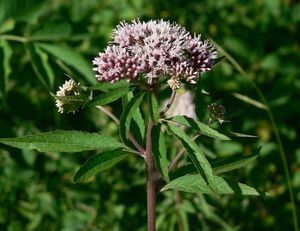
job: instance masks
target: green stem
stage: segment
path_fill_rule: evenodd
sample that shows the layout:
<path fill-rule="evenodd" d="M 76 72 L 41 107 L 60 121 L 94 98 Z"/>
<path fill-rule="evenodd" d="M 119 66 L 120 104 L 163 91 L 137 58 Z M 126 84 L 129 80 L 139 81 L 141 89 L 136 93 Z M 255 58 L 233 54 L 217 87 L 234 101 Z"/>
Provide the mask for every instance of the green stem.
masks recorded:
<path fill-rule="evenodd" d="M 3 34 L 5 35 L 0 35 L 0 39 L 2 39 L 6 40 L 19 42 L 24 43 L 28 42 L 28 39 L 24 37 L 13 35 L 7 35 Z"/>
<path fill-rule="evenodd" d="M 220 52 L 224 54 L 228 60 L 237 70 L 242 76 L 249 80 L 252 86 L 255 90 L 260 98 L 262 102 L 267 108 L 267 113 L 273 129 L 278 146 L 281 159 L 283 164 L 285 176 L 286 178 L 289 195 L 292 207 L 292 211 L 294 228 L 295 231 L 299 231 L 298 219 L 297 214 L 297 210 L 295 204 L 294 193 L 293 191 L 291 179 L 289 171 L 286 157 L 279 132 L 275 121 L 274 116 L 270 108 L 266 99 L 261 91 L 254 81 L 247 75 L 245 71 L 234 58 L 219 45 L 214 41 L 212 40 Z"/>

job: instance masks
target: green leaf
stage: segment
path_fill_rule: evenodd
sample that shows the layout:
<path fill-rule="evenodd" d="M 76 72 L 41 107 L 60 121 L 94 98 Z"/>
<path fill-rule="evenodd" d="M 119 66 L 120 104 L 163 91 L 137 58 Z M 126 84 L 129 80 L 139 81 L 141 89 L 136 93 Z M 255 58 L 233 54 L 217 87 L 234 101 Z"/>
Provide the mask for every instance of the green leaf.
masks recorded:
<path fill-rule="evenodd" d="M 187 212 L 182 209 L 180 209 L 179 208 L 178 213 L 180 219 L 179 221 L 183 228 L 183 231 L 188 231 L 190 230 L 189 225 Z"/>
<path fill-rule="evenodd" d="M 107 92 L 113 89 L 129 87 L 131 86 L 131 83 L 127 82 L 128 81 L 124 79 L 113 83 L 105 81 L 101 82 L 100 82 L 96 85 L 89 88 L 91 90 L 101 90 L 99 91 Z"/>
<path fill-rule="evenodd" d="M 244 95 L 237 93 L 233 93 L 234 97 L 235 97 L 241 100 L 242 101 L 243 101 L 256 107 L 264 110 L 268 110 L 268 107 L 262 103 L 255 100 L 245 95 Z"/>
<path fill-rule="evenodd" d="M 63 62 L 71 66 L 79 72 L 89 83 L 93 84 L 97 83 L 94 73 L 92 69 L 92 65 L 85 60 L 82 55 L 78 53 L 67 47 L 55 45 L 50 44 L 38 43 L 38 46 L 52 55 L 56 57 L 62 61 Z"/>
<path fill-rule="evenodd" d="M 87 105 L 87 106 L 91 106 L 104 105 L 108 104 L 117 100 L 127 93 L 130 89 L 125 87 L 123 88 L 119 88 L 111 90 L 108 92 L 103 93 L 93 98 Z"/>
<path fill-rule="evenodd" d="M 134 114 L 138 109 L 143 100 L 145 93 L 146 92 L 140 92 L 133 97 L 126 106 L 121 116 L 120 121 L 120 125 L 119 129 L 121 138 L 124 142 L 128 139 L 128 134 L 130 129 L 130 125 Z"/>
<path fill-rule="evenodd" d="M 0 24 L 4 22 L 2 21 L 7 19 L 12 18 L 17 21 L 22 21 L 27 23 L 28 24 L 32 24 L 36 23 L 41 15 L 41 14 L 45 12 L 43 7 L 46 1 L 44 0 L 37 1 L 35 0 L 11 0 L 9 1 L 0 1 Z"/>
<path fill-rule="evenodd" d="M 244 156 L 238 155 L 236 155 L 220 159 L 213 160 L 211 163 L 211 166 L 212 164 L 214 174 L 219 174 L 230 171 L 240 168 L 245 167 L 250 163 L 255 160 L 258 156 L 260 149 L 257 152 L 251 155 Z"/>
<path fill-rule="evenodd" d="M 201 133 L 202 134 L 212 138 L 214 138 L 222 140 L 230 140 L 230 138 L 224 135 L 213 129 L 207 125 L 201 122 L 193 120 L 194 119 L 184 116 L 176 116 L 172 118 L 172 122 L 173 121 L 180 124 L 191 127 L 196 130 L 200 131 Z"/>
<path fill-rule="evenodd" d="M 159 116 L 159 108 L 158 103 L 156 97 L 153 93 L 149 93 L 148 96 L 148 102 L 150 114 L 152 120 L 155 125 L 157 125 Z"/>
<path fill-rule="evenodd" d="M 12 30 L 15 28 L 16 21 L 13 19 L 12 18 L 5 20 L 6 21 L 0 23 L 0 33 L 4 33 Z M 0 9 L 0 13 L 1 15 L 1 11 Z M 0 6 L 1 8 L 1 4 Z M 0 20 L 1 22 L 1 18 Z"/>
<path fill-rule="evenodd" d="M 30 57 L 30 63 L 37 77 L 44 87 L 50 91 L 50 84 L 49 77 L 48 77 L 43 65 L 43 63 L 41 58 L 42 57 L 38 55 L 36 51 L 37 51 L 35 44 L 32 43 L 28 43 L 26 47 L 29 53 Z M 47 55 L 46 52 L 45 55 Z M 53 83 L 53 80 L 52 81 Z"/>
<path fill-rule="evenodd" d="M 198 209 L 202 212 L 205 218 L 218 224 L 224 228 L 221 230 L 228 231 L 238 231 L 238 228 L 233 227 L 226 222 L 218 215 L 214 209 L 214 207 L 207 203 L 203 194 L 199 194 L 199 197 L 198 197 L 200 201 L 197 204 Z"/>
<path fill-rule="evenodd" d="M 78 95 L 66 96 L 57 96 L 51 93 L 50 93 L 53 97 L 63 102 L 64 106 L 64 110 L 67 112 L 72 112 L 76 111 L 80 108 L 82 108 L 85 106 L 89 99 L 84 93 Z"/>
<path fill-rule="evenodd" d="M 9 75 L 11 74 L 12 70 L 10 65 L 10 61 L 12 56 L 12 51 L 11 47 L 7 41 L 3 39 L 0 39 L 0 53 L 4 54 L 3 55 L 2 62 L 2 67 L 0 73 L 0 92 L 5 103 L 7 93 L 8 91 L 8 87 Z M 1 54 L 0 57 L 2 56 Z"/>
<path fill-rule="evenodd" d="M 216 159 L 211 161 L 211 165 L 213 172 L 213 174 L 217 175 L 226 172 L 245 167 L 248 165 L 257 158 L 259 153 L 260 149 L 253 154 L 245 156 L 237 155 L 236 155 L 228 157 Z M 173 173 L 172 178 L 176 178 L 187 174 L 194 174 L 198 171 L 197 170 L 194 165 L 190 164 L 186 164 L 188 165 L 183 166 L 178 169 Z"/>
<path fill-rule="evenodd" d="M 136 127 L 138 131 L 141 138 L 141 142 L 144 138 L 145 132 L 145 123 L 143 117 L 141 113 L 140 108 L 139 108 L 134 112 L 133 117 L 133 121 L 134 121 L 133 125 L 135 125 L 131 128 L 133 128 L 132 132 L 135 136 L 136 135 L 138 134 L 135 134 L 136 129 Z M 133 93 L 131 90 L 128 94 L 123 97 L 124 101 L 123 99 L 124 106 L 125 104 L 126 106 L 133 97 Z M 138 139 L 138 136 L 137 137 Z"/>
<path fill-rule="evenodd" d="M 112 150 L 124 147 L 122 144 L 113 138 L 97 133 L 92 133 L 77 131 L 63 131 L 60 130 L 21 137 L 11 138 L 0 138 L 0 143 L 1 143 L 22 149 L 35 149 L 41 152 L 77 152 L 91 150 Z"/>
<path fill-rule="evenodd" d="M 262 193 L 257 191 L 257 190 L 250 186 L 217 176 L 214 176 L 213 180 L 214 182 L 214 186 L 213 191 L 208 186 L 205 181 L 201 176 L 197 174 L 198 175 L 187 175 L 177 178 L 169 183 L 160 190 L 165 192 L 165 190 L 172 189 L 191 193 L 218 194 L 226 194 L 247 195 L 251 195 L 255 196 L 262 195 L 266 195 L 266 193 Z"/>
<path fill-rule="evenodd" d="M 236 132 L 232 132 L 232 130 L 230 133 L 235 136 L 241 138 L 258 138 L 258 136 L 254 135 L 245 134 Z"/>
<path fill-rule="evenodd" d="M 75 102 L 83 104 L 88 100 L 86 96 L 84 95 L 80 95 L 64 96 L 58 96 L 53 94 L 53 97 L 60 100 L 64 101 L 66 103 L 73 103 L 71 102 L 77 103 Z"/>
<path fill-rule="evenodd" d="M 74 181 L 77 183 L 85 182 L 86 181 L 90 178 L 98 173 L 107 169 L 118 163 L 126 157 L 127 157 L 128 153 L 124 151 L 120 150 L 113 150 L 111 151 L 107 151 L 96 155 L 88 159 L 80 168 L 76 173 L 74 177 Z"/>
<path fill-rule="evenodd" d="M 48 78 L 48 82 L 51 88 L 55 87 L 54 86 L 54 82 L 55 78 L 53 70 L 50 64 L 49 63 L 48 54 L 41 50 L 39 47 L 35 46 L 35 49 L 36 53 L 39 57 L 41 61 L 41 64 L 43 68 L 45 71 L 46 75 Z"/>
<path fill-rule="evenodd" d="M 193 140 L 188 137 L 181 129 L 174 125 L 170 123 L 166 125 L 168 126 L 168 127 L 172 132 L 181 142 L 185 148 L 194 165 L 204 180 L 208 185 L 212 186 L 213 182 L 213 172 L 210 164 L 202 151 Z"/>
<path fill-rule="evenodd" d="M 161 172 L 162 175 L 164 179 L 168 182 L 170 181 L 168 172 L 168 168 L 169 162 L 167 158 L 167 153 L 165 141 L 164 134 L 161 129 L 161 125 L 159 125 L 152 128 L 152 148 L 156 164 Z"/>
<path fill-rule="evenodd" d="M 30 37 L 31 40 L 37 40 L 42 41 L 40 40 L 54 41 L 68 38 L 71 35 L 72 29 L 70 24 L 66 22 L 55 23 L 51 22 L 52 23 L 45 23 L 42 28 L 32 33 Z"/>

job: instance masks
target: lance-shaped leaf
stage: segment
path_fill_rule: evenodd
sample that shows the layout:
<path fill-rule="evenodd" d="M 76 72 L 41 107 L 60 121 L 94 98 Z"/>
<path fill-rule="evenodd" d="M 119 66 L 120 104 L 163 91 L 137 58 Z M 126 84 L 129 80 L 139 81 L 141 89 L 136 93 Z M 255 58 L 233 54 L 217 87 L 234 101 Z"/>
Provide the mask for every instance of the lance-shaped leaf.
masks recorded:
<path fill-rule="evenodd" d="M 218 158 L 214 160 L 211 161 L 211 166 L 214 174 L 216 175 L 230 171 L 241 168 L 245 167 L 248 165 L 257 158 L 259 153 L 260 148 L 258 151 L 257 151 L 253 154 L 244 156 L 238 155 L 231 156 L 223 158 Z M 194 165 L 190 164 L 189 164 L 180 168 L 176 171 L 174 173 L 172 177 L 175 178 L 188 174 L 194 174 L 198 171 L 197 170 Z"/>
<path fill-rule="evenodd" d="M 97 82 L 94 73 L 92 69 L 92 65 L 87 62 L 83 57 L 82 55 L 74 51 L 67 47 L 54 45 L 50 44 L 39 43 L 38 46 L 52 55 L 56 57 L 66 64 L 71 66 L 79 72 L 82 76 L 86 78 L 86 79 L 89 83 L 93 84 Z"/>
<path fill-rule="evenodd" d="M 46 71 L 42 62 L 41 56 L 36 52 L 38 47 L 37 47 L 32 43 L 28 43 L 27 46 L 26 45 L 30 58 L 30 63 L 36 75 L 36 76 L 44 87 L 50 91 L 51 87 L 51 83 L 53 86 L 53 80 L 50 81 L 49 77 L 46 72 Z M 45 51 L 41 50 L 39 51 L 43 52 Z M 47 55 L 46 52 L 45 55 Z M 55 77 L 53 76 L 52 76 L 53 78 Z"/>
<path fill-rule="evenodd" d="M 7 41 L 3 39 L 0 39 L 0 59 L 1 61 L 1 55 L 2 57 L 2 67 L 0 71 L 0 92 L 4 100 L 5 100 L 8 89 L 8 80 L 12 70 L 10 64 L 11 57 L 12 55 L 12 51 L 11 47 Z M 3 54 L 2 56 L 1 53 Z"/>
<path fill-rule="evenodd" d="M 127 80 L 123 79 L 113 83 L 105 81 L 100 82 L 96 85 L 89 88 L 91 90 L 99 90 L 105 92 L 107 92 L 113 89 L 120 88 L 129 87 L 132 85 Z"/>
<path fill-rule="evenodd" d="M 54 83 L 55 78 L 53 70 L 50 64 L 49 63 L 48 54 L 39 48 L 40 47 L 35 46 L 35 50 L 37 55 L 40 57 L 41 63 L 42 66 L 45 71 L 46 76 L 47 76 L 49 84 L 52 89 L 54 85 Z"/>
<path fill-rule="evenodd" d="M 60 130 L 21 137 L 11 138 L 0 138 L 0 143 L 23 149 L 35 149 L 41 152 L 77 152 L 91 150 L 112 150 L 124 147 L 124 145 L 116 140 L 114 138 L 97 133 L 92 133 L 77 131 L 63 131 Z"/>
<path fill-rule="evenodd" d="M 207 185 L 205 181 L 201 176 L 197 174 L 198 175 L 187 175 L 177 178 L 169 183 L 160 190 L 163 191 L 170 189 L 193 193 L 215 194 L 228 194 L 247 195 L 251 195 L 255 196 L 262 195 L 266 195 L 266 193 L 258 192 L 256 189 L 245 184 L 239 183 L 232 180 L 223 178 L 218 176 L 214 176 L 213 179 L 214 183 L 213 190 Z"/>
<path fill-rule="evenodd" d="M 87 106 L 91 106 L 104 105 L 108 104 L 117 100 L 127 93 L 129 90 L 129 88 L 125 87 L 123 88 L 119 88 L 111 90 L 108 92 L 103 93 L 93 98 L 87 105 Z"/>
<path fill-rule="evenodd" d="M 247 103 L 259 108 L 264 110 L 268 110 L 268 106 L 267 106 L 264 104 L 249 97 L 248 96 L 237 93 L 233 93 L 234 96 L 239 99 Z"/>
<path fill-rule="evenodd" d="M 168 168 L 169 162 L 167 158 L 167 153 L 165 141 L 164 134 L 161 130 L 161 125 L 159 125 L 152 128 L 152 148 L 156 164 L 161 172 L 162 175 L 164 179 L 168 182 L 170 181 L 168 173 Z"/>
<path fill-rule="evenodd" d="M 128 134 L 130 129 L 130 125 L 134 114 L 138 109 L 143 100 L 145 94 L 144 92 L 140 92 L 133 97 L 125 107 L 120 119 L 120 124 L 119 128 L 120 134 L 122 140 L 125 141 L 128 139 Z"/>
<path fill-rule="evenodd" d="M 142 140 L 144 139 L 145 131 L 145 123 L 143 117 L 139 108 L 134 112 L 133 117 L 133 122 L 134 122 L 132 127 L 131 128 L 133 129 L 132 132 L 135 136 L 137 136 L 136 138 L 138 138 L 138 135 L 140 136 Z M 123 97 L 123 101 L 124 107 L 126 106 L 133 97 L 133 93 L 131 90 L 128 94 Z M 135 132 L 139 132 L 139 134 L 135 134 L 137 133 Z"/>
<path fill-rule="evenodd" d="M 118 163 L 126 157 L 127 157 L 128 153 L 122 150 L 118 149 L 118 150 L 107 151 L 96 155 L 88 159 L 80 168 L 76 173 L 74 177 L 74 181 L 78 183 L 84 182 L 88 180 L 90 178 L 98 173 L 107 169 Z"/>
<path fill-rule="evenodd" d="M 214 174 L 219 174 L 230 171 L 240 168 L 245 167 L 250 163 L 255 160 L 258 156 L 260 149 L 259 149 L 253 154 L 244 156 L 238 155 L 236 155 L 219 159 L 214 160 L 211 162 L 211 166 L 212 164 Z"/>
<path fill-rule="evenodd" d="M 148 96 L 148 102 L 150 114 L 152 120 L 155 125 L 157 125 L 159 116 L 159 108 L 158 103 L 156 97 L 153 93 L 149 93 Z"/>
<path fill-rule="evenodd" d="M 213 181 L 213 172 L 210 164 L 202 151 L 195 142 L 186 135 L 183 130 L 182 130 L 176 126 L 170 123 L 167 124 L 168 127 L 172 132 L 181 142 L 185 148 L 194 165 L 204 181 L 210 186 L 214 183 Z"/>
<path fill-rule="evenodd" d="M 201 122 L 193 120 L 194 119 L 184 116 L 176 116 L 172 118 L 172 121 L 181 124 L 185 126 L 191 127 L 196 130 L 198 130 L 202 134 L 212 138 L 214 138 L 222 140 L 230 140 L 230 138 L 224 135 L 213 129 L 207 125 Z"/>

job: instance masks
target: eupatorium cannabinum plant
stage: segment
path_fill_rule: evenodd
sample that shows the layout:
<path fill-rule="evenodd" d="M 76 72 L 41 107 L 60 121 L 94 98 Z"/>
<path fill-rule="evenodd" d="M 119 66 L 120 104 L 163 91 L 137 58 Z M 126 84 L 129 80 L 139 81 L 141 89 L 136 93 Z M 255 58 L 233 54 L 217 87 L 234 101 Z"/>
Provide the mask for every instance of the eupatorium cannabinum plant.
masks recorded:
<path fill-rule="evenodd" d="M 191 91 L 181 95 L 187 89 L 198 90 L 201 73 L 212 69 L 217 59 L 217 51 L 211 43 L 197 34 L 192 34 L 178 24 L 160 20 L 153 20 L 146 22 L 136 20 L 129 23 L 121 22 L 113 32 L 112 38 L 108 45 L 93 61 L 94 68 L 99 84 L 84 88 L 71 79 L 61 86 L 55 97 L 59 113 L 74 112 L 83 107 L 96 107 L 108 115 L 119 127 L 120 140 L 97 133 L 91 133 L 75 131 L 58 131 L 17 138 L 1 138 L 1 142 L 15 147 L 35 149 L 40 151 L 71 152 L 77 152 L 87 150 L 97 150 L 99 153 L 87 160 L 77 172 L 74 178 L 75 182 L 84 182 L 96 174 L 114 165 L 129 155 L 136 155 L 142 157 L 145 163 L 147 187 L 147 197 L 148 231 L 156 230 L 156 220 L 155 211 L 157 194 L 166 190 L 171 190 L 218 195 L 223 194 L 258 195 L 262 194 L 250 186 L 231 180 L 219 174 L 242 167 L 256 158 L 256 154 L 245 156 L 234 156 L 223 159 L 210 159 L 205 155 L 205 151 L 194 139 L 200 135 L 222 140 L 230 140 L 230 138 L 213 129 L 208 125 L 214 122 L 223 122 L 225 110 L 223 106 L 212 103 L 208 108 L 212 116 L 207 124 L 197 120 L 194 108 Z M 165 141 L 167 135 L 181 143 L 182 148 L 175 157 L 171 159 Z M 122 100 L 123 112 L 119 118 L 104 106 L 120 99 Z M 177 162 L 182 155 L 188 155 L 190 162 L 178 169 Z M 177 116 L 170 116 L 167 112 L 176 100 L 178 105 Z M 163 104 L 163 98 L 167 93 L 169 99 Z M 190 134 L 197 135 L 190 139 Z"/>

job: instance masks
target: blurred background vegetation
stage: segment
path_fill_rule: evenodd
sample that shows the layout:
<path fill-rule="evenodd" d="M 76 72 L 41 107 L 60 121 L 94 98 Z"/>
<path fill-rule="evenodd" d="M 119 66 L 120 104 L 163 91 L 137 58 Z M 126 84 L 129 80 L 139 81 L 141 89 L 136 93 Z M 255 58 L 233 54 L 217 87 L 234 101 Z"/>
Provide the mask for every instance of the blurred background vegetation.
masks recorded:
<path fill-rule="evenodd" d="M 191 0 L 187 1 L 173 0 L 123 0 L 0 0 L 0 137 L 12 137 L 60 129 L 73 129 L 91 131 L 102 131 L 107 134 L 117 135 L 117 127 L 101 112 L 90 109 L 74 114 L 59 114 L 49 92 L 54 92 L 67 78 L 66 73 L 87 86 L 95 82 L 90 61 L 105 47 L 113 29 L 119 21 L 139 18 L 144 20 L 161 18 L 178 22 L 189 30 L 211 38 L 232 56 L 245 70 L 249 78 L 242 76 L 226 58 L 212 71 L 203 75 L 201 81 L 202 87 L 211 94 L 202 98 L 197 106 L 200 111 L 211 102 L 221 102 L 227 110 L 226 122 L 218 127 L 227 135 L 231 131 L 254 135 L 259 138 L 235 138 L 230 142 L 205 140 L 198 145 L 204 144 L 209 156 L 247 155 L 262 145 L 261 155 L 257 161 L 244 169 L 233 171 L 232 176 L 238 180 L 271 193 L 271 197 L 263 198 L 223 196 L 219 198 L 194 194 L 166 192 L 158 196 L 158 230 L 271 230 L 275 231 L 293 230 L 291 205 L 282 163 L 272 126 L 266 111 L 240 96 L 246 96 L 257 101 L 261 101 L 250 80 L 254 81 L 263 93 L 274 115 L 281 136 L 294 191 L 296 207 L 300 207 L 300 147 L 299 143 L 300 113 L 299 99 L 300 95 L 300 3 L 295 0 Z M 14 149 L 0 145 L 0 230 L 62 230 L 66 231 L 93 230 L 146 230 L 146 218 L 145 177 L 143 161 L 134 157 L 127 159 L 114 168 L 100 174 L 87 184 L 74 184 L 72 178 L 75 171 L 93 152 L 69 154 L 61 153 L 41 153 Z M 170 148 L 170 155 L 175 151 Z"/>

